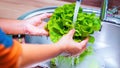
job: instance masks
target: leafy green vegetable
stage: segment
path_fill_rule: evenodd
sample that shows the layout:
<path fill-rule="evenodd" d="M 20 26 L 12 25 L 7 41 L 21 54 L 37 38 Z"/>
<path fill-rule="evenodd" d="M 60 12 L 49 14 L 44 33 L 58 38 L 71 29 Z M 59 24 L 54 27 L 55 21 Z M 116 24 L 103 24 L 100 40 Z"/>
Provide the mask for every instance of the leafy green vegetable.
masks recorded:
<path fill-rule="evenodd" d="M 51 59 L 50 64 L 50 68 L 58 68 L 56 66 L 55 59 Z"/>
<path fill-rule="evenodd" d="M 95 32 L 93 31 L 98 31 L 100 29 L 101 25 L 99 17 L 96 16 L 95 13 L 91 13 L 91 14 L 84 12 L 83 12 L 82 8 L 79 9 L 78 18 L 77 16 L 77 21 L 76 21 L 74 25 L 73 23 L 73 16 L 74 12 L 75 4 L 66 4 L 60 7 L 56 8 L 52 16 L 48 22 L 47 27 L 46 25 L 46 29 L 49 31 L 50 37 L 50 38 L 54 43 L 58 41 L 63 35 L 68 33 L 70 30 L 74 28 L 76 31 L 73 38 L 76 42 L 80 42 L 86 38 L 86 37 L 90 37 L 89 41 L 90 43 L 94 43 L 95 40 L 93 36 L 91 35 Z M 82 61 L 86 55 L 92 54 L 93 50 L 93 48 L 92 47 L 88 47 L 90 48 L 86 48 L 88 49 L 82 53 L 79 58 L 75 58 L 75 64 L 81 63 L 79 62 Z M 56 58 L 62 61 L 63 59 L 60 58 L 62 57 L 58 57 Z M 67 62 L 67 59 L 66 60 Z"/>
<path fill-rule="evenodd" d="M 50 36 L 50 40 L 51 38 L 52 42 L 57 42 L 63 35 L 67 33 L 73 28 L 75 28 L 75 29 L 76 31 L 74 36 L 74 40 L 78 42 L 82 41 L 83 40 L 87 37 L 89 36 L 93 38 L 93 37 L 89 35 L 94 33 L 94 31 L 98 31 L 100 28 L 101 27 L 100 20 L 94 13 L 90 14 L 86 13 L 82 11 L 82 8 L 79 9 L 78 18 L 77 16 L 77 21 L 75 23 L 75 27 L 74 26 L 72 20 L 73 20 L 73 16 L 75 5 L 76 4 L 66 4 L 63 6 L 59 7 L 55 9 L 55 11 L 49 21 L 47 25 L 46 29 L 49 30 Z M 89 42 L 93 43 L 95 41 L 92 39 L 91 38 Z"/>

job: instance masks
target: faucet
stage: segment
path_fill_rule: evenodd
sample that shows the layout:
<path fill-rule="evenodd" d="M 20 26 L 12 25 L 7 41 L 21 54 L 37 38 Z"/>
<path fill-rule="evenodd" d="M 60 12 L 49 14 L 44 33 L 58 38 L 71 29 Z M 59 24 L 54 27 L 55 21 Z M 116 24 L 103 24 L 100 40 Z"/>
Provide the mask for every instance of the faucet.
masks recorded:
<path fill-rule="evenodd" d="M 108 4 L 109 0 L 103 0 L 102 6 L 101 9 L 100 17 L 101 21 L 105 21 L 117 24 L 120 24 L 120 18 L 119 17 L 115 17 L 117 16 L 113 14 L 115 13 L 119 10 L 117 10 L 120 6 L 115 7 L 111 10 L 107 11 L 108 8 Z M 109 12 L 112 12 L 112 16 L 110 15 L 111 16 L 107 16 L 111 13 Z"/>
<path fill-rule="evenodd" d="M 105 20 L 107 17 L 107 15 L 108 3 L 109 0 L 103 0 L 102 6 L 101 9 L 100 17 L 101 21 Z"/>

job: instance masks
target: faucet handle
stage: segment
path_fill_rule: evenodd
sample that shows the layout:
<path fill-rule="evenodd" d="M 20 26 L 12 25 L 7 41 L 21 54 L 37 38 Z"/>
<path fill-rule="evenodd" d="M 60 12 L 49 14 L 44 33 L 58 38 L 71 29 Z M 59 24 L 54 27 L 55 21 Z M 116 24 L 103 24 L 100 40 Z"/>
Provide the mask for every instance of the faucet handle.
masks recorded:
<path fill-rule="evenodd" d="M 111 15 L 115 14 L 118 14 L 118 8 L 120 8 L 120 6 L 114 6 L 113 8 L 108 10 L 108 14 L 113 14 Z"/>

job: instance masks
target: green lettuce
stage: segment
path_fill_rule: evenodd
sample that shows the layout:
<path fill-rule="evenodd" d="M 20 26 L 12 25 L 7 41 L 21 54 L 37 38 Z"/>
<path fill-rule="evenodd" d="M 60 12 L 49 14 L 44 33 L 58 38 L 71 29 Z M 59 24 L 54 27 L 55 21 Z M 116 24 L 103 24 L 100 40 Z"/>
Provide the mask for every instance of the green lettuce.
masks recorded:
<path fill-rule="evenodd" d="M 83 10 L 80 6 L 79 10 L 77 20 L 74 24 L 73 21 L 73 16 L 74 12 L 75 4 L 66 4 L 64 5 L 59 7 L 55 9 L 55 10 L 52 16 L 48 22 L 46 28 L 45 26 L 46 30 L 50 31 L 49 32 L 51 41 L 54 43 L 58 41 L 63 35 L 67 34 L 70 30 L 74 28 L 75 29 L 75 33 L 73 37 L 73 38 L 76 42 L 80 42 L 86 38 L 86 37 L 90 37 L 89 41 L 90 43 L 94 43 L 95 39 L 92 35 L 95 31 L 99 31 L 101 26 L 101 22 L 99 18 L 99 17 L 96 16 L 95 13 L 90 13 L 92 14 L 84 12 L 83 11 Z M 84 57 L 93 53 L 93 49 L 91 45 L 90 47 L 89 47 L 81 54 L 79 58 L 75 58 L 74 63 L 76 65 L 82 61 L 84 60 L 82 59 L 86 58 Z M 52 59 L 51 63 L 55 65 L 55 60 L 53 61 Z M 63 60 L 59 57 L 61 56 L 57 57 L 57 59 L 61 60 L 61 61 Z M 64 58 L 63 55 L 62 58 Z M 66 60 L 67 62 L 67 59 Z"/>
<path fill-rule="evenodd" d="M 95 13 L 90 14 L 85 12 L 83 12 L 82 8 L 79 9 L 78 18 L 77 16 L 77 21 L 76 21 L 74 25 L 73 23 L 73 16 L 74 12 L 75 4 L 66 4 L 62 6 L 55 9 L 55 11 L 52 16 L 48 22 L 47 27 L 46 25 L 46 29 L 49 31 L 50 37 L 51 40 L 53 40 L 51 41 L 55 43 L 56 42 L 65 34 L 67 34 L 70 30 L 74 28 L 76 31 L 73 38 L 75 41 L 80 42 L 86 38 L 87 37 L 90 36 L 91 37 L 90 38 L 89 42 L 93 43 L 94 41 L 94 37 L 91 36 L 90 35 L 94 33 L 94 31 L 98 31 L 100 29 L 101 25 L 99 17 L 96 16 Z"/>

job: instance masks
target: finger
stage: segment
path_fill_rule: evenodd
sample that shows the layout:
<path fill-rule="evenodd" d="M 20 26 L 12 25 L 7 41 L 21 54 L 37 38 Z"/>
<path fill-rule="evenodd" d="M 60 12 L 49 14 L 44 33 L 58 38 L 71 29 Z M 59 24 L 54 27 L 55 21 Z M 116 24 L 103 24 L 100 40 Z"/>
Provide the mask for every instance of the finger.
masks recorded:
<path fill-rule="evenodd" d="M 72 31 L 71 29 L 67 35 L 69 38 L 73 38 L 75 31 L 75 29 L 72 29 Z"/>
<path fill-rule="evenodd" d="M 34 31 L 35 35 L 44 36 L 42 35 L 48 36 L 48 32 L 46 30 L 42 29 L 37 29 L 35 33 Z"/>
<path fill-rule="evenodd" d="M 78 56 L 82 54 L 86 49 L 86 47 L 83 47 L 78 54 L 74 55 L 77 56 Z"/>
<path fill-rule="evenodd" d="M 46 22 L 42 22 L 38 27 L 41 28 L 45 28 L 43 27 L 47 25 L 47 23 Z"/>
<path fill-rule="evenodd" d="M 41 15 L 40 14 L 41 20 L 47 19 L 45 18 L 50 18 L 52 15 L 52 13 L 45 13 Z"/>
<path fill-rule="evenodd" d="M 50 18 L 52 15 L 52 13 L 45 13 L 40 15 L 39 15 L 31 18 L 27 20 L 26 21 L 36 26 L 44 22 L 41 21 L 47 18 Z"/>
<path fill-rule="evenodd" d="M 35 35 L 48 35 L 48 32 L 42 28 L 32 26 L 28 26 L 30 27 L 26 32 L 26 34 Z"/>
<path fill-rule="evenodd" d="M 86 46 L 85 45 L 82 49 L 80 54 L 84 52 L 86 50 Z"/>
<path fill-rule="evenodd" d="M 85 45 L 81 47 L 80 48 L 80 49 L 78 53 L 74 55 L 77 56 L 78 56 L 83 53 L 86 49 L 86 45 Z"/>
<path fill-rule="evenodd" d="M 88 42 L 88 38 L 86 38 L 86 39 L 81 42 L 80 41 L 80 46 L 79 46 L 81 50 L 85 48 L 86 48 L 86 46 Z"/>
<path fill-rule="evenodd" d="M 83 47 L 87 45 L 89 38 L 87 38 L 81 42 L 80 43 L 82 46 Z"/>

